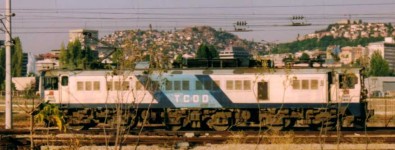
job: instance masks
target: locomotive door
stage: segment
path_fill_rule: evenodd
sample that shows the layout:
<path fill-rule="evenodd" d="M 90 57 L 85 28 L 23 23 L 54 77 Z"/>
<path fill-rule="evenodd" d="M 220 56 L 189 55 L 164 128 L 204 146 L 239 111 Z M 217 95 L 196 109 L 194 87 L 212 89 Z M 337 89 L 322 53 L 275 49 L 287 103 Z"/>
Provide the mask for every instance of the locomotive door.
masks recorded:
<path fill-rule="evenodd" d="M 70 77 L 66 76 L 61 76 L 61 85 L 59 91 L 59 102 L 64 102 L 62 103 L 67 102 L 68 104 L 69 100 L 69 94 L 70 96 L 69 89 L 69 80 L 68 78 Z"/>

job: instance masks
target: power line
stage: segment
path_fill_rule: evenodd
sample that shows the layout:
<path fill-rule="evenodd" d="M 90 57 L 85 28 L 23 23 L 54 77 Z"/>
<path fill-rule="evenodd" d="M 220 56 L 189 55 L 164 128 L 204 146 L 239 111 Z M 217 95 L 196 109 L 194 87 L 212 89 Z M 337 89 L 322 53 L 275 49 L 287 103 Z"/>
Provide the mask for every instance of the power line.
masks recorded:
<path fill-rule="evenodd" d="M 54 11 L 67 10 L 96 10 L 100 11 L 107 10 L 150 10 L 154 9 L 158 10 L 169 9 L 229 9 L 250 8 L 283 8 L 312 7 L 339 7 L 360 6 L 386 6 L 395 5 L 395 2 L 388 2 L 384 3 L 357 3 L 343 4 L 345 3 L 339 4 L 315 4 L 305 5 L 307 4 L 301 5 L 265 5 L 245 6 L 204 6 L 190 7 L 192 6 L 184 7 L 148 7 L 130 8 L 126 7 L 118 8 L 81 8 L 61 9 L 50 9 L 46 8 L 28 9 L 25 8 L 21 9 L 13 9 L 13 11 L 24 10 L 50 10 Z"/>

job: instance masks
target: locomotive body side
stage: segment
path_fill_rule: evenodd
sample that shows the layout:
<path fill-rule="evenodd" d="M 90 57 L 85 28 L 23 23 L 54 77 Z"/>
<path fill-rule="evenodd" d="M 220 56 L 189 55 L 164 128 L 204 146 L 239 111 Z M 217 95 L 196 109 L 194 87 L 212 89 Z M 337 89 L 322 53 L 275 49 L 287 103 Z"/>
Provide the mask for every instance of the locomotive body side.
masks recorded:
<path fill-rule="evenodd" d="M 265 71 L 255 68 L 236 68 L 234 69 L 176 69 L 161 73 L 148 74 L 143 70 L 115 72 L 102 70 L 98 71 L 48 71 L 41 77 L 43 81 L 42 92 L 44 99 L 59 105 L 69 112 L 90 109 L 92 113 L 101 112 L 103 108 L 113 109 L 121 105 L 127 111 L 138 111 L 137 114 L 142 118 L 150 111 L 151 116 L 163 117 L 153 122 L 161 122 L 170 126 L 181 126 L 180 124 L 197 127 L 204 123 L 211 128 L 224 129 L 230 122 L 207 123 L 214 117 L 220 115 L 234 122 L 239 121 L 240 115 L 244 114 L 244 126 L 258 126 L 265 119 L 268 126 L 267 120 L 273 120 L 275 115 L 285 112 L 276 125 L 283 127 L 287 120 L 295 121 L 302 120 L 308 124 L 319 124 L 322 118 L 316 117 L 323 114 L 330 116 L 340 113 L 353 122 L 357 118 L 364 119 L 365 104 L 361 100 L 362 84 L 360 80 L 359 68 L 340 69 L 326 68 L 280 69 Z M 180 117 L 184 119 L 198 114 L 202 117 L 188 123 L 180 122 Z M 102 119 L 93 119 L 95 123 L 104 121 Z M 177 119 L 173 122 L 165 122 L 173 119 Z M 191 110 L 186 112 L 182 110 Z"/>

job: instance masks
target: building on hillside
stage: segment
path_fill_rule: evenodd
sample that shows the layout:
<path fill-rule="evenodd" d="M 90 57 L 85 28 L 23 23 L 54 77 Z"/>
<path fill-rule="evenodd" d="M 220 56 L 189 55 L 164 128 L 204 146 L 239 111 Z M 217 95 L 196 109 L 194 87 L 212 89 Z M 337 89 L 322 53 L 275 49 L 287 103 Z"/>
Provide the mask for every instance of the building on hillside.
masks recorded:
<path fill-rule="evenodd" d="M 31 73 L 36 73 L 36 60 L 35 56 L 31 53 L 29 51 L 28 56 L 27 71 L 27 75 L 29 75 Z"/>
<path fill-rule="evenodd" d="M 395 70 L 395 42 L 393 38 L 391 37 L 386 37 L 384 41 L 377 42 L 371 43 L 368 44 L 369 58 L 375 51 L 379 51 L 382 57 L 388 62 L 391 69 Z"/>
<path fill-rule="evenodd" d="M 220 59 L 239 59 L 241 62 L 240 66 L 247 66 L 249 65 L 249 61 L 252 56 L 247 50 L 242 47 L 236 47 L 231 44 L 229 46 L 225 47 L 225 49 L 219 52 L 219 55 Z"/>
<path fill-rule="evenodd" d="M 55 58 L 60 58 L 60 53 L 61 53 L 60 49 L 53 49 L 55 50 L 52 50 L 48 53 L 52 54 Z"/>
<path fill-rule="evenodd" d="M 97 56 L 100 62 L 103 63 L 112 63 L 111 59 L 110 61 L 111 55 L 112 54 L 113 54 L 116 49 L 112 47 L 97 46 L 95 51 L 97 52 Z"/>
<path fill-rule="evenodd" d="M 21 73 L 21 77 L 23 77 L 27 76 L 28 72 L 28 65 L 27 67 L 29 60 L 28 53 L 23 53 L 22 56 L 22 60 Z"/>
<path fill-rule="evenodd" d="M 340 63 L 341 63 L 345 65 L 348 65 L 353 63 L 354 57 L 353 53 L 350 51 L 342 51 L 339 55 L 340 61 L 339 59 Z"/>
<path fill-rule="evenodd" d="M 55 69 L 59 69 L 59 61 L 55 59 L 51 59 L 45 58 L 46 59 L 36 61 L 36 74 L 38 74 L 43 71 L 46 70 Z"/>
<path fill-rule="evenodd" d="M 390 97 L 394 97 L 395 95 L 395 77 L 370 77 L 365 79 L 365 86 L 368 92 L 368 96 L 371 97 L 383 97 L 385 96 Z"/>
<path fill-rule="evenodd" d="M 341 51 L 339 55 L 340 61 L 341 63 L 345 64 L 349 64 L 354 63 L 359 59 L 363 57 L 367 57 L 368 53 L 366 48 L 359 45 L 360 46 L 354 47 L 347 46 L 342 48 L 341 47 Z"/>
<path fill-rule="evenodd" d="M 36 72 L 34 73 L 38 74 L 42 71 L 45 70 L 54 69 L 58 69 L 59 67 L 59 55 L 56 54 L 58 53 L 52 52 L 48 52 L 50 53 L 41 54 L 36 57 L 36 61 L 35 64 Z"/>
<path fill-rule="evenodd" d="M 27 89 L 34 88 L 36 84 L 36 78 L 34 77 L 12 77 L 12 81 L 14 84 L 17 91 L 23 91 Z"/>
<path fill-rule="evenodd" d="M 69 33 L 69 42 L 74 42 L 72 41 L 78 40 L 80 41 L 83 49 L 86 47 L 84 46 L 88 46 L 93 50 L 95 50 L 98 43 L 98 30 L 79 29 L 74 29 L 76 30 L 70 30 Z"/>
<path fill-rule="evenodd" d="M 283 53 L 281 54 L 275 54 L 265 55 L 261 58 L 267 60 L 271 60 L 273 63 L 275 67 L 284 67 L 285 65 L 284 60 L 283 62 L 284 58 L 290 57 L 288 56 L 294 57 L 292 53 Z"/>

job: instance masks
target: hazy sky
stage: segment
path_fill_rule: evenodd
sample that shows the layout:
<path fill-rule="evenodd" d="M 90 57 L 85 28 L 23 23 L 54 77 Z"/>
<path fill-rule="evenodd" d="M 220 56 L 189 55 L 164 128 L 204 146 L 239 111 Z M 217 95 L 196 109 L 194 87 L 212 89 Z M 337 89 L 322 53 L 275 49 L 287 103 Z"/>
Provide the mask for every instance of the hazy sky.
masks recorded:
<path fill-rule="evenodd" d="M 282 42 L 294 40 L 298 34 L 302 35 L 326 28 L 327 25 L 342 19 L 360 19 L 371 22 L 395 22 L 395 1 L 391 0 L 273 0 L 110 0 L 12 0 L 12 11 L 17 15 L 13 18 L 12 27 L 13 36 L 21 37 L 24 51 L 36 54 L 48 52 L 52 49 L 59 49 L 62 43 L 68 43 L 68 30 L 82 28 L 99 30 L 99 37 L 109 34 L 116 30 L 131 29 L 147 29 L 150 23 L 154 29 L 167 31 L 192 26 L 209 25 L 216 29 L 233 30 L 233 24 L 237 21 L 247 21 L 251 32 L 234 32 L 238 37 L 257 41 Z M 296 27 L 289 26 L 291 16 L 303 15 L 312 26 Z M 5 0 L 0 0 L 0 12 L 4 13 Z M 4 40 L 4 33 L 0 33 L 0 40 Z"/>

